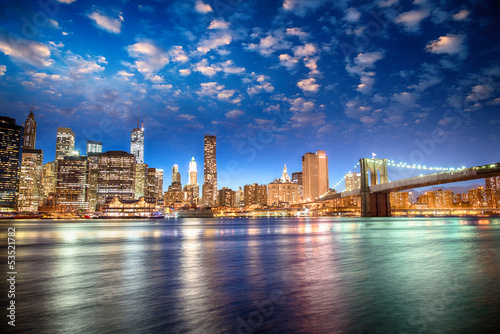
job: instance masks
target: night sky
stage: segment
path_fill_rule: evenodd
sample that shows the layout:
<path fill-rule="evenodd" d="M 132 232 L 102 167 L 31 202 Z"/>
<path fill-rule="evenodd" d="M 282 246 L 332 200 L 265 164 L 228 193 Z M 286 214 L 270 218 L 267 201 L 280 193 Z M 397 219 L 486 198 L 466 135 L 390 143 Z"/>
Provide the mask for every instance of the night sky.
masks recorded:
<path fill-rule="evenodd" d="M 397 1 L 302 0 L 266 1 L 239 0 L 124 1 L 49 0 L 35 1 L 2 1 L 0 17 L 0 115 L 16 118 L 18 124 L 24 123 L 33 103 L 38 128 L 36 147 L 44 150 L 44 162 L 55 160 L 56 127 L 71 127 L 76 135 L 76 147 L 84 154 L 86 139 L 103 141 L 104 150 L 130 150 L 130 133 L 136 126 L 139 106 L 141 123 L 145 120 L 145 163 L 165 170 L 165 186 L 170 185 L 172 164 L 178 164 L 185 185 L 189 162 L 193 155 L 198 162 L 198 182 L 203 183 L 203 135 L 217 135 L 218 186 L 234 188 L 253 182 L 267 183 L 280 176 L 284 163 L 290 172 L 301 170 L 301 155 L 323 149 L 329 157 L 330 183 L 331 187 L 362 158 L 370 156 L 430 166 L 459 167 L 499 162 L 500 98 L 500 12 L 496 1 Z"/>

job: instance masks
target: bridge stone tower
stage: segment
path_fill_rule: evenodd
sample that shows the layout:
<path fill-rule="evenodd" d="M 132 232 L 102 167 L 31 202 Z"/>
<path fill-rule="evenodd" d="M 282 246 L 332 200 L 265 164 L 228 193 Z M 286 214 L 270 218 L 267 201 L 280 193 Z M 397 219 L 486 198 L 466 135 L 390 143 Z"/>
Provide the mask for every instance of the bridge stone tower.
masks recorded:
<path fill-rule="evenodd" d="M 388 183 L 387 164 L 387 159 L 360 159 L 361 179 L 361 217 L 390 216 L 390 198 L 389 193 L 370 193 L 370 186 L 384 183 Z M 370 174 L 368 177 L 368 171 Z"/>

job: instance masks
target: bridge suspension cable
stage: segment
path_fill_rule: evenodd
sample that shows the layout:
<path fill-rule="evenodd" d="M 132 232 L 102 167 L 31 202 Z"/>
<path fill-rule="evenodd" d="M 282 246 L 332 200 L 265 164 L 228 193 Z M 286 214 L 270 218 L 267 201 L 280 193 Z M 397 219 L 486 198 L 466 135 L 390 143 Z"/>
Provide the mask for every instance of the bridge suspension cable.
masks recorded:
<path fill-rule="evenodd" d="M 341 183 L 345 181 L 345 174 L 333 187 L 333 189 L 337 188 Z M 360 165 L 359 161 L 353 168 L 353 170 L 352 168 L 350 172 L 346 174 L 350 174 Z"/>
<path fill-rule="evenodd" d="M 422 170 L 443 171 L 447 171 L 462 170 L 467 168 L 464 166 L 456 168 L 436 167 L 428 167 L 424 165 L 416 164 L 408 164 L 403 162 L 399 162 L 397 163 L 393 160 L 387 160 L 387 165 L 396 167 L 401 168 L 415 169 Z"/>

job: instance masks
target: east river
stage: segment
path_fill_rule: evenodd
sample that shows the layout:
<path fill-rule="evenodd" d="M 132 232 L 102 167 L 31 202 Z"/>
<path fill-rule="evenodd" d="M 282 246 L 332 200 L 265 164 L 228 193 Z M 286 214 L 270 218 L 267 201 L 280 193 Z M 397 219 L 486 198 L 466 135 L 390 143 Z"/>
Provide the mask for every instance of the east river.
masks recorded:
<path fill-rule="evenodd" d="M 262 218 L 248 219 L 77 220 L 0 221 L 2 253 L 1 329 L 21 333 L 486 333 L 500 328 L 500 218 Z M 15 328 L 8 325 L 8 305 L 7 230 L 15 226 Z"/>

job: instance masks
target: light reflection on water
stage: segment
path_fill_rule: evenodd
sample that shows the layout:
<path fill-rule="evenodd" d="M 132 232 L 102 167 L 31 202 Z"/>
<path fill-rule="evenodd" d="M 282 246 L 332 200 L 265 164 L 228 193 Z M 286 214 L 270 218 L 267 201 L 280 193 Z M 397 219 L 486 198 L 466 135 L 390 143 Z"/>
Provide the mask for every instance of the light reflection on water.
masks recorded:
<path fill-rule="evenodd" d="M 7 226 L 16 226 L 16 258 L 18 274 L 16 287 L 17 329 L 24 332 L 99 333 L 129 332 L 152 333 L 331 333 L 342 332 L 373 333 L 484 332 L 497 326 L 500 309 L 500 219 L 428 218 L 357 219 L 341 218 L 272 218 L 268 219 L 205 219 L 125 221 L 2 221 L 2 244 Z M 2 306 L 8 303 L 2 293 Z"/>

